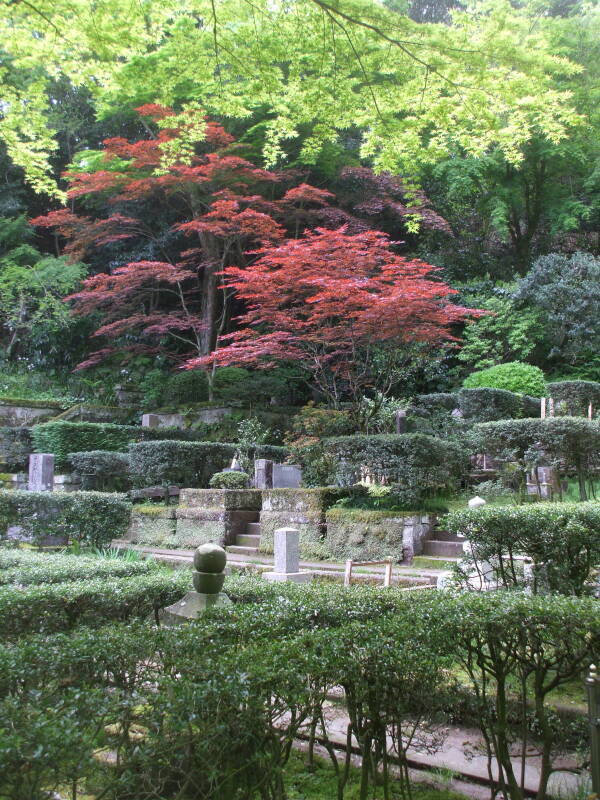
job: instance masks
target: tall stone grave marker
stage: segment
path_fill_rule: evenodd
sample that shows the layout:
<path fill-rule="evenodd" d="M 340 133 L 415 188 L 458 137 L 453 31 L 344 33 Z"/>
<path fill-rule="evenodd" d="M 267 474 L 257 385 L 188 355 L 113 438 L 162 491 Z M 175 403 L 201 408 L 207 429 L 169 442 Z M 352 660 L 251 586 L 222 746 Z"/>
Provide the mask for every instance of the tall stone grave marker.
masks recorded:
<path fill-rule="evenodd" d="M 407 419 L 405 410 L 397 410 L 395 414 L 395 426 L 396 434 L 403 434 L 407 432 Z"/>
<path fill-rule="evenodd" d="M 299 568 L 299 530 L 292 528 L 281 528 L 274 531 L 274 572 L 263 573 L 263 577 L 267 580 L 280 582 L 291 581 L 297 583 L 311 581 L 312 575 L 308 572 L 301 572 Z"/>
<path fill-rule="evenodd" d="M 31 454 L 29 457 L 29 468 L 28 491 L 47 491 L 52 492 L 54 487 L 54 454 Z"/>
<path fill-rule="evenodd" d="M 259 489 L 269 489 L 273 488 L 273 461 L 266 459 L 255 459 L 254 464 L 254 470 L 255 474 L 254 479 L 254 488 Z"/>

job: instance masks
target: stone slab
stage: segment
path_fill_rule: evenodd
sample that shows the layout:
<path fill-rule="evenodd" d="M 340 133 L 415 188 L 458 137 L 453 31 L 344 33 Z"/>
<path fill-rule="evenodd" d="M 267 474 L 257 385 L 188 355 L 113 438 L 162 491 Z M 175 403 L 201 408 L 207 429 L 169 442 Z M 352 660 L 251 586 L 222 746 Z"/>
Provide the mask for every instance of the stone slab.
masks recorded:
<path fill-rule="evenodd" d="M 54 487 L 54 454 L 31 454 L 29 457 L 29 466 L 28 489 L 30 491 L 52 492 Z"/>
<path fill-rule="evenodd" d="M 273 464 L 272 477 L 272 485 L 274 489 L 281 488 L 300 488 L 302 480 L 302 470 L 300 466 L 288 464 Z"/>
<path fill-rule="evenodd" d="M 308 572 L 283 573 L 275 572 L 265 572 L 261 574 L 264 579 L 273 582 L 287 582 L 304 583 L 312 581 L 312 573 Z"/>
<path fill-rule="evenodd" d="M 159 621 L 166 626 L 174 626 L 183 624 L 195 620 L 206 610 L 217 607 L 225 607 L 232 604 L 230 600 L 225 593 L 213 594 L 202 594 L 194 591 L 190 591 L 179 601 L 163 609 L 159 613 Z"/>

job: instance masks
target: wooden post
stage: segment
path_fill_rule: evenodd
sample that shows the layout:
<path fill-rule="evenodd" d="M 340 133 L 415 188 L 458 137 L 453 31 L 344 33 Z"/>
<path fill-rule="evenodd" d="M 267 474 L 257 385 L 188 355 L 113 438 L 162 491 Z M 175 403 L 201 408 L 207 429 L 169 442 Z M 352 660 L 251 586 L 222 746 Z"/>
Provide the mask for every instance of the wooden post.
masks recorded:
<path fill-rule="evenodd" d="M 352 568 L 353 564 L 352 559 L 346 560 L 344 580 L 344 586 L 349 586 L 351 581 Z"/>
<path fill-rule="evenodd" d="M 546 416 L 546 398 L 544 397 L 542 398 L 541 399 L 541 417 L 543 420 Z"/>
<path fill-rule="evenodd" d="M 590 421 L 592 420 L 593 416 L 593 411 L 592 402 L 589 403 L 588 412 L 588 417 Z"/>
<path fill-rule="evenodd" d="M 385 568 L 384 587 L 390 587 L 392 582 L 392 560 L 390 559 L 386 565 Z"/>
<path fill-rule="evenodd" d="M 587 694 L 591 744 L 591 764 L 592 786 L 592 793 L 596 795 L 600 795 L 600 677 L 595 666 L 591 664 L 589 673 L 585 680 Z"/>

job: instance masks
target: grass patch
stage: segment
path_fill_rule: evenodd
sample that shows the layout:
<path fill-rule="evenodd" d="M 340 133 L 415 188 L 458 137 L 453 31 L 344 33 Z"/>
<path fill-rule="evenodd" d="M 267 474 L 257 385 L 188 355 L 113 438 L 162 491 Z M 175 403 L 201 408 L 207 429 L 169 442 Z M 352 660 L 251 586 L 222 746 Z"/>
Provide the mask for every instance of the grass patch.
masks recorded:
<path fill-rule="evenodd" d="M 411 568 L 422 569 L 427 569 L 450 570 L 456 565 L 456 561 L 452 560 L 437 559 L 435 558 L 424 556 L 415 556 L 410 566 Z"/>
<path fill-rule="evenodd" d="M 323 759 L 316 758 L 314 765 L 310 770 L 307 766 L 305 753 L 293 752 L 286 770 L 286 785 L 288 800 L 330 800 L 337 797 L 337 783 L 331 764 Z M 446 789 L 439 789 L 419 783 L 411 785 L 412 800 L 464 800 L 464 796 Z M 360 774 L 358 769 L 352 767 L 348 784 L 344 793 L 344 800 L 359 800 L 360 794 Z M 374 792 L 370 788 L 369 795 L 370 800 L 383 800 L 383 789 Z M 399 786 L 392 786 L 392 798 L 398 798 L 402 797 Z"/>

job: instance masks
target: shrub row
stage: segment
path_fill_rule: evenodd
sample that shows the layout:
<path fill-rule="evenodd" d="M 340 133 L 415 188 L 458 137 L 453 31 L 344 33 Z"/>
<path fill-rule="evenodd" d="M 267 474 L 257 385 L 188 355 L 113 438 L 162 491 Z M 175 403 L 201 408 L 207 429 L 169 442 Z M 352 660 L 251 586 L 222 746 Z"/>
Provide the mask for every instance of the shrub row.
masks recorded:
<path fill-rule="evenodd" d="M 199 436 L 193 432 L 172 428 L 155 429 L 139 426 L 120 425 L 111 423 L 69 422 L 58 421 L 37 425 L 31 430 L 35 452 L 54 453 L 56 467 L 60 469 L 71 467 L 69 457 L 71 453 L 87 452 L 95 450 L 125 452 L 131 442 L 154 440 L 195 440 Z"/>
<path fill-rule="evenodd" d="M 186 572 L 169 573 L 161 570 L 149 574 L 125 577 L 105 577 L 53 584 L 49 583 L 28 587 L 0 586 L 0 638 L 15 639 L 27 633 L 49 633 L 69 630 L 79 625 L 97 627 L 111 621 L 126 621 L 146 618 L 179 599 L 191 588 L 190 574 Z"/>
<path fill-rule="evenodd" d="M 129 470 L 129 454 L 103 450 L 93 450 L 93 451 L 70 453 L 69 458 L 75 476 L 79 478 L 82 490 L 115 491 L 128 491 L 130 487 Z"/>
<path fill-rule="evenodd" d="M 4 461 L 8 469 L 16 471 L 25 470 L 28 465 L 28 459 L 33 449 L 31 433 L 31 429 L 26 427 L 8 427 L 2 426 L 0 429 L 0 461 Z"/>
<path fill-rule="evenodd" d="M 184 487 L 207 488 L 212 475 L 228 467 L 239 446 L 230 443 L 210 442 L 157 441 L 155 442 L 141 442 L 130 445 L 129 454 L 129 470 L 134 487 L 141 488 L 150 486 L 175 484 Z M 288 453 L 285 448 L 259 444 L 254 450 L 254 457 L 261 458 L 281 459 Z"/>
<path fill-rule="evenodd" d="M 589 404 L 592 403 L 594 409 L 597 411 L 600 405 L 600 383 L 591 381 L 577 380 L 569 381 L 552 382 L 548 384 L 548 396 L 551 397 L 560 404 L 564 404 L 567 413 L 575 416 L 581 414 L 587 415 Z"/>
<path fill-rule="evenodd" d="M 468 576 L 473 568 L 480 575 L 487 572 L 487 579 L 505 588 L 528 586 L 534 593 L 547 592 L 571 595 L 581 595 L 597 590 L 592 583 L 593 570 L 600 565 L 600 503 L 544 503 L 533 505 L 490 507 L 453 512 L 446 517 L 445 524 L 450 532 L 464 536 L 470 543 L 471 555 L 460 568 L 457 577 L 461 585 L 468 584 Z M 522 555 L 531 558 L 536 566 L 529 577 L 523 568 Z"/>
<path fill-rule="evenodd" d="M 130 561 L 120 558 L 89 557 L 63 554 L 39 553 L 28 553 L 26 558 L 20 561 L 16 560 L 11 564 L 3 565 L 0 553 L 0 585 L 16 584 L 22 586 L 55 583 L 104 577 L 125 577 L 148 574 L 157 570 L 157 563 L 151 560 Z"/>
<path fill-rule="evenodd" d="M 0 795 L 16 800 L 33 797 L 32 786 L 41 785 L 47 792 L 75 783 L 89 775 L 93 752 L 107 743 L 116 756 L 116 767 L 94 773 L 96 792 L 124 798 L 195 796 L 211 799 L 259 794 L 266 800 L 285 797 L 284 768 L 293 742 L 302 726 L 309 729 L 321 722 L 331 689 L 342 685 L 350 719 L 350 729 L 363 760 L 363 788 L 370 789 L 378 779 L 390 795 L 386 740 L 390 733 L 399 744 L 398 757 L 407 768 L 403 737 L 420 720 L 437 719 L 457 694 L 448 667 L 459 664 L 476 694 L 475 715 L 490 749 L 487 757 L 499 759 L 506 778 L 505 795 L 520 800 L 519 766 L 510 745 L 514 708 L 527 708 L 528 693 L 532 702 L 528 727 L 537 731 L 536 742 L 549 769 L 540 778 L 539 796 L 543 796 L 563 732 L 548 704 L 548 692 L 573 680 L 600 653 L 600 619 L 595 601 L 560 597 L 535 598 L 522 593 L 463 594 L 458 596 L 433 592 L 407 596 L 394 592 L 397 613 L 313 630 L 271 628 L 278 615 L 292 621 L 291 611 L 319 611 L 321 596 L 305 586 L 300 597 L 258 606 L 234 606 L 205 614 L 201 624 L 166 630 L 137 625 L 74 631 L 72 635 L 33 636 L 13 646 L 0 647 L 0 711 L 6 731 L 0 751 Z M 327 723 L 318 733 L 336 759 Z M 536 673 L 535 686 L 526 686 L 517 677 L 530 671 Z M 338 797 L 345 796 L 344 769 L 340 763 Z"/>
<path fill-rule="evenodd" d="M 8 526 L 20 526 L 20 537 L 38 544 L 48 537 L 58 537 L 66 542 L 74 542 L 97 547 L 104 546 L 114 538 L 120 538 L 127 530 L 130 520 L 131 506 L 122 495 L 94 492 L 53 493 L 6 490 L 0 490 L 0 538 L 5 536 Z"/>
<path fill-rule="evenodd" d="M 346 486 L 361 480 L 365 469 L 379 482 L 397 485 L 395 492 L 402 501 L 410 505 L 417 503 L 430 492 L 443 488 L 454 488 L 468 470 L 468 458 L 465 449 L 453 441 L 447 441 L 420 433 L 397 435 L 350 436 L 325 439 L 325 447 L 335 460 L 334 482 Z"/>
<path fill-rule="evenodd" d="M 548 417 L 544 419 L 503 420 L 475 425 L 474 431 L 479 441 L 479 450 L 500 459 L 518 462 L 523 471 L 539 464 L 555 464 L 578 476 L 581 500 L 587 499 L 585 481 L 593 469 L 597 467 L 600 450 L 600 424 L 580 417 Z"/>
<path fill-rule="evenodd" d="M 459 409 L 464 419 L 473 422 L 484 422 L 505 419 L 532 417 L 540 414 L 540 399 L 502 389 L 483 387 L 480 388 L 464 388 L 454 393 L 438 393 L 417 396 L 414 411 L 427 414 L 433 414 Z"/>

